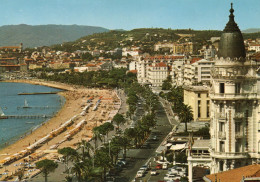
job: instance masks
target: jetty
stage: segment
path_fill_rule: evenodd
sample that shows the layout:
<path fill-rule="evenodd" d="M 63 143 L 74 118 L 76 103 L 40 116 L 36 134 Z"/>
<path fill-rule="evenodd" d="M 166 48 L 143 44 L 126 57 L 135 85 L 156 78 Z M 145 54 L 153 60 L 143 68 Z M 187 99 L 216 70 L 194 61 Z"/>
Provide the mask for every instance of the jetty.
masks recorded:
<path fill-rule="evenodd" d="M 60 92 L 57 91 L 55 92 L 39 92 L 25 93 L 18 93 L 18 95 L 35 95 L 48 94 L 56 94 Z"/>
<path fill-rule="evenodd" d="M 31 119 L 46 118 L 50 118 L 53 116 L 47 115 L 0 115 L 0 119 Z"/>

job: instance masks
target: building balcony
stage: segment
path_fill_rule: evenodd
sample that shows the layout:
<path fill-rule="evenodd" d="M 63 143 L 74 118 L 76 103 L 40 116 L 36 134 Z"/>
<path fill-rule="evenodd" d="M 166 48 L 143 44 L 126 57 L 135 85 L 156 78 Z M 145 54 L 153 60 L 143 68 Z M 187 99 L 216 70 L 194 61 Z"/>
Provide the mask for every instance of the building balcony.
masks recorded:
<path fill-rule="evenodd" d="M 234 118 L 235 119 L 239 119 L 244 118 L 244 113 L 235 113 Z"/>
<path fill-rule="evenodd" d="M 241 100 L 246 99 L 244 100 L 249 99 L 257 99 L 257 93 L 213 93 L 215 94 L 211 94 L 212 99 L 215 100 L 239 100 L 237 99 Z"/>
<path fill-rule="evenodd" d="M 248 152 L 225 152 L 211 151 L 211 156 L 215 158 L 227 159 L 231 159 L 234 158 L 232 159 L 247 158 L 248 156 Z"/>
<path fill-rule="evenodd" d="M 235 138 L 238 139 L 239 138 L 243 138 L 244 135 L 243 132 L 236 132 L 235 134 Z"/>
<path fill-rule="evenodd" d="M 220 131 L 218 133 L 218 138 L 224 140 L 226 139 L 226 132 Z"/>
<path fill-rule="evenodd" d="M 226 114 L 223 112 L 219 113 L 216 114 L 218 119 L 226 119 Z"/>

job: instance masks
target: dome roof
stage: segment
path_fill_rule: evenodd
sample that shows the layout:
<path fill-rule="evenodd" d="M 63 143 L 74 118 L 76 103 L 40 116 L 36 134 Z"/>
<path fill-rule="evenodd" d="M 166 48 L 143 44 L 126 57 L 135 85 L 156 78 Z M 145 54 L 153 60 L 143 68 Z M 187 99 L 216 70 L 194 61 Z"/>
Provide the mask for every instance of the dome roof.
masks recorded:
<path fill-rule="evenodd" d="M 234 8 L 233 10 L 233 5 L 231 2 L 231 7 L 230 11 L 229 20 L 224 29 L 220 39 L 218 57 L 228 58 L 226 57 L 235 58 L 241 58 L 239 57 L 245 58 L 246 56 L 244 42 L 244 40 L 240 30 L 238 26 L 234 20 L 234 14 L 233 16 Z"/>

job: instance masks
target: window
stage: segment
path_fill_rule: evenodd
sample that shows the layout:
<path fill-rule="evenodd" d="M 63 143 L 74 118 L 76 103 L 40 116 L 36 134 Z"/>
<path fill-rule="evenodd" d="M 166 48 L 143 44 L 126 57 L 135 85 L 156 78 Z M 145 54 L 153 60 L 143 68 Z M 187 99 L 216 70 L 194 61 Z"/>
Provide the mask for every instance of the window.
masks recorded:
<path fill-rule="evenodd" d="M 198 106 L 198 118 L 202 117 L 201 116 L 201 110 L 200 112 L 201 108 L 202 107 Z"/>
<path fill-rule="evenodd" d="M 239 83 L 235 83 L 235 93 L 240 93 L 241 84 Z"/>
<path fill-rule="evenodd" d="M 202 97 L 201 96 L 200 92 L 199 94 L 198 92 L 198 98 Z"/>
<path fill-rule="evenodd" d="M 225 152 L 225 142 L 224 141 L 220 141 L 220 152 Z"/>
<path fill-rule="evenodd" d="M 222 103 L 220 103 L 219 106 L 220 113 L 224 112 L 224 104 Z"/>
<path fill-rule="evenodd" d="M 225 93 L 225 84 L 224 83 L 220 83 L 219 86 L 219 93 Z"/>
<path fill-rule="evenodd" d="M 224 132 L 225 130 L 225 123 L 221 122 L 219 124 L 219 130 L 220 132 Z"/>
<path fill-rule="evenodd" d="M 241 123 L 240 122 L 236 122 L 235 125 L 235 132 L 239 133 L 241 129 Z"/>
<path fill-rule="evenodd" d="M 223 161 L 219 161 L 219 171 L 223 171 L 224 162 Z"/>
<path fill-rule="evenodd" d="M 207 117 L 210 117 L 210 110 L 208 105 L 207 108 Z"/>

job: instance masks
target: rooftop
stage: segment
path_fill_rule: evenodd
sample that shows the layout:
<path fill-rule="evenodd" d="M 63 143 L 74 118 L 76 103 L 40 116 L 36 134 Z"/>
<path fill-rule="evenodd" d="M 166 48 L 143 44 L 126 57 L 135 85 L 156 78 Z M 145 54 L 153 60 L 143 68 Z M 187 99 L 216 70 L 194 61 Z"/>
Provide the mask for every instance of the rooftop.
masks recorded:
<path fill-rule="evenodd" d="M 260 165 L 258 164 L 253 164 L 255 165 L 250 165 L 246 166 L 231 170 L 218 173 L 205 176 L 206 179 L 213 182 L 215 181 L 226 182 L 239 182 L 241 181 L 243 177 L 260 177 Z"/>

